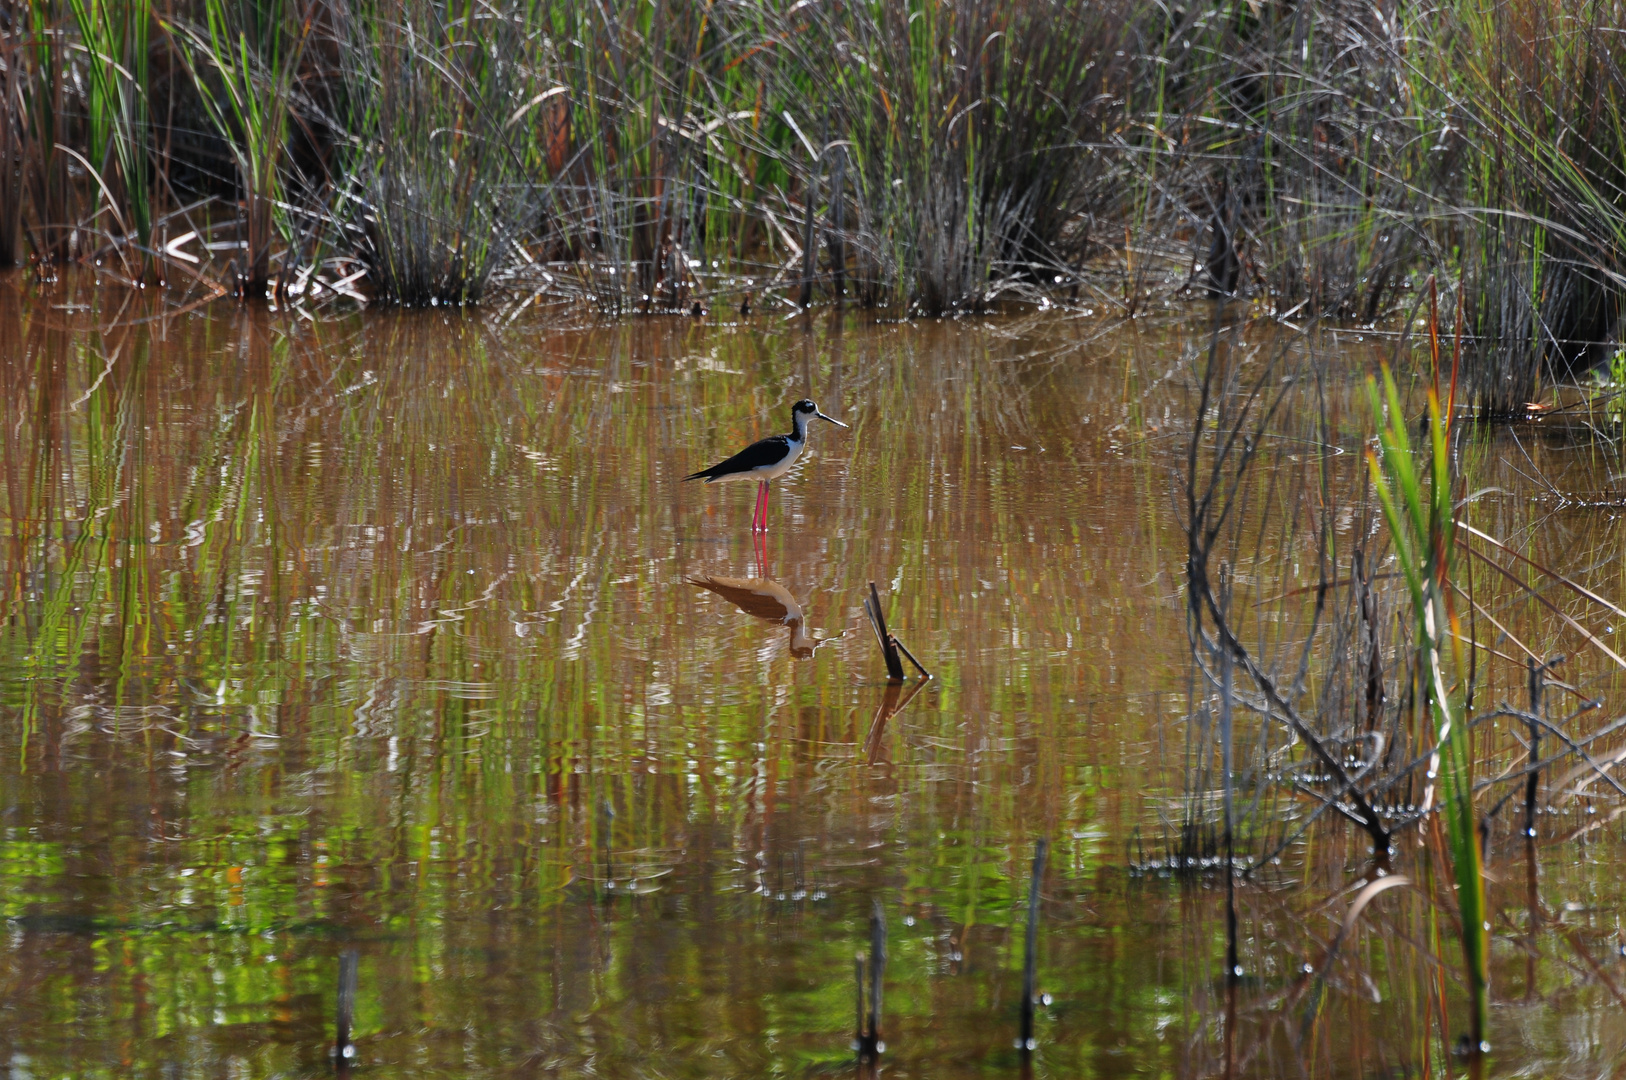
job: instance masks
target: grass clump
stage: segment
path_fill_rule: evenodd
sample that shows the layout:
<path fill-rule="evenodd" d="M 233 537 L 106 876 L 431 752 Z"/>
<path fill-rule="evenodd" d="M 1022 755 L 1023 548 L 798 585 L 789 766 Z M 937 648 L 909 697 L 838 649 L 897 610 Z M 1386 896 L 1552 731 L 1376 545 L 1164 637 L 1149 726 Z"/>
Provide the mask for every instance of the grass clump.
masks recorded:
<path fill-rule="evenodd" d="M 206 34 L 188 25 L 171 28 L 210 122 L 227 147 L 236 168 L 243 223 L 240 256 L 235 260 L 237 292 L 244 297 L 264 297 L 269 282 L 273 240 L 289 237 L 285 221 L 279 230 L 283 159 L 290 121 L 289 101 L 311 27 L 308 16 L 300 26 L 290 25 L 293 14 L 283 0 L 202 0 Z"/>
<path fill-rule="evenodd" d="M 1464 4 L 1453 11 L 1458 60 L 1443 93 L 1474 102 L 1471 124 L 1464 127 L 1470 166 L 1464 170 L 1463 201 L 1474 209 L 1466 245 L 1478 344 L 1468 370 L 1480 409 L 1497 416 L 1522 416 L 1545 376 L 1562 380 L 1604 361 L 1618 335 L 1624 278 L 1621 252 L 1626 230 L 1626 52 L 1617 33 L 1626 10 L 1616 3 L 1576 7 L 1545 0 L 1521 0 L 1485 8 Z"/>
<path fill-rule="evenodd" d="M 1014 3 L 808 6 L 772 25 L 775 48 L 757 53 L 762 80 L 786 102 L 785 123 L 800 114 L 799 134 L 832 130 L 836 141 L 808 147 L 807 197 L 818 201 L 818 166 L 824 165 L 823 217 L 840 198 L 850 200 L 855 226 L 846 244 L 856 256 L 853 275 L 861 297 L 874 303 L 901 303 L 927 314 L 984 308 L 1006 287 L 1067 277 L 1092 248 L 1091 223 L 1110 206 L 1112 169 L 1103 153 L 1105 140 L 1123 121 L 1131 73 L 1132 8 L 1052 0 Z"/>
<path fill-rule="evenodd" d="M 150 39 L 154 21 L 150 0 L 68 0 L 84 52 L 86 153 L 76 155 L 105 198 L 105 206 L 120 228 L 114 238 L 134 275 L 144 283 L 151 274 L 151 246 L 154 218 L 154 203 L 151 136 L 146 88 L 149 84 Z"/>
<path fill-rule="evenodd" d="M 356 248 L 380 297 L 410 306 L 478 301 L 503 257 L 513 229 L 512 166 L 519 164 L 506 140 L 501 111 L 517 81 L 515 65 L 502 58 L 513 49 L 509 19 L 480 20 L 478 14 L 419 0 L 408 0 L 390 9 L 359 7 L 351 12 L 351 63 L 346 72 L 350 99 L 358 105 L 351 122 L 360 142 L 349 163 L 355 195 Z"/>

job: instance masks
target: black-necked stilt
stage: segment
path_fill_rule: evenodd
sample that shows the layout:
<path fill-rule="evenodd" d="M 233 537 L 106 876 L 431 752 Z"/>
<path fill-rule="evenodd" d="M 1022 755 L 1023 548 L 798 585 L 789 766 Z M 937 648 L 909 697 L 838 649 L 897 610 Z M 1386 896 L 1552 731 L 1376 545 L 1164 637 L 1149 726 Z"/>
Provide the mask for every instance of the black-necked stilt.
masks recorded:
<path fill-rule="evenodd" d="M 822 413 L 811 399 L 803 399 L 792 405 L 793 431 L 786 435 L 775 435 L 755 442 L 742 451 L 712 467 L 686 476 L 684 480 L 702 479 L 709 483 L 749 479 L 759 480 L 759 491 L 752 521 L 752 531 L 766 531 L 766 517 L 770 482 L 788 471 L 806 448 L 808 420 L 820 418 L 845 429 L 847 425 Z"/>

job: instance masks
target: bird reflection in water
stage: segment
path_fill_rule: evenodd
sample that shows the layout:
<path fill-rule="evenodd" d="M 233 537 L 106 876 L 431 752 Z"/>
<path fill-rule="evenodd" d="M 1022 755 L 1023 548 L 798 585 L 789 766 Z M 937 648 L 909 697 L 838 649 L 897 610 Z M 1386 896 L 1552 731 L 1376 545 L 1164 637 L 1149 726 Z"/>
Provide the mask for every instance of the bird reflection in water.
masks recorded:
<path fill-rule="evenodd" d="M 799 659 L 808 659 L 822 644 L 843 636 L 838 634 L 828 638 L 818 638 L 807 628 L 803 606 L 786 587 L 768 576 L 766 568 L 766 553 L 759 544 L 757 552 L 756 576 L 749 578 L 733 578 L 707 574 L 689 578 L 689 583 L 723 597 L 743 612 L 756 618 L 786 626 L 789 632 L 790 654 Z"/>

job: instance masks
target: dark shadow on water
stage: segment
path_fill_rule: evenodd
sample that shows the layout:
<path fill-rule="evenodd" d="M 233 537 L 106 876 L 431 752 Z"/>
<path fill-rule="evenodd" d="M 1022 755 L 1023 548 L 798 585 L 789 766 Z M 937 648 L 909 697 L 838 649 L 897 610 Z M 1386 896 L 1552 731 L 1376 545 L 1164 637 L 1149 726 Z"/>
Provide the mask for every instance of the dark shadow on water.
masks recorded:
<path fill-rule="evenodd" d="M 872 720 L 865 742 L 865 761 L 872 766 L 886 761 L 884 738 L 887 722 L 909 705 L 930 680 L 922 678 L 910 684 L 888 681 L 881 704 Z"/>

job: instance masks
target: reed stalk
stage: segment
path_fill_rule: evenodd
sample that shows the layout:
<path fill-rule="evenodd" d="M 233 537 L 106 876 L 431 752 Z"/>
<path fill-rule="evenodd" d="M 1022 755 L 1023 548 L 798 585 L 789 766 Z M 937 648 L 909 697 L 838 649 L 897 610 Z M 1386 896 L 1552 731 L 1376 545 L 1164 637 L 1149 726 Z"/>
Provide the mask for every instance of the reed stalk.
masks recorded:
<path fill-rule="evenodd" d="M 143 283 L 154 275 L 151 244 L 154 219 L 152 153 L 147 90 L 149 83 L 150 32 L 154 21 L 150 0 L 68 0 L 85 50 L 88 157 L 108 207 L 120 225 L 122 249 L 134 248 L 132 276 Z"/>
<path fill-rule="evenodd" d="M 1460 918 L 1465 980 L 1471 999 L 1470 1046 L 1475 1054 L 1488 1050 L 1489 942 L 1483 860 L 1474 805 L 1473 756 L 1459 690 L 1454 695 L 1451 671 L 1466 671 L 1461 654 L 1461 636 L 1453 608 L 1452 554 L 1455 549 L 1451 467 L 1448 452 L 1448 423 L 1442 413 L 1438 383 L 1428 389 L 1427 420 L 1428 443 L 1421 451 L 1421 470 L 1410 444 L 1405 416 L 1393 376 L 1384 364 L 1381 395 L 1376 378 L 1368 381 L 1369 404 L 1380 425 L 1380 452 L 1368 452 L 1369 475 L 1390 531 L 1392 545 L 1412 602 L 1417 702 L 1433 725 L 1435 742 L 1424 801 L 1425 811 L 1433 802 L 1436 781 Z M 1450 663 L 1445 656 L 1449 638 Z"/>
<path fill-rule="evenodd" d="M 285 241 L 290 233 L 278 207 L 282 195 L 281 168 L 289 131 L 289 100 L 311 30 L 311 15 L 297 22 L 283 0 L 202 0 L 207 35 L 184 25 L 165 24 L 177 41 L 212 126 L 228 148 L 237 172 L 242 204 L 242 246 L 235 270 L 237 294 L 244 299 L 264 299 L 269 282 L 273 240 L 280 234 Z"/>
<path fill-rule="evenodd" d="M 23 146 L 23 186 L 31 213 L 23 226 L 34 260 L 47 268 L 67 262 L 73 230 L 70 206 L 71 191 L 65 154 L 58 146 L 70 137 L 67 130 L 67 64 L 65 38 L 52 0 L 32 0 L 29 7 L 28 77 L 23 80 L 26 104 L 19 114 Z"/>
<path fill-rule="evenodd" d="M 8 10 L 0 14 L 0 269 L 14 265 L 17 257 L 23 190 L 23 119 L 26 113 L 23 28 L 12 21 L 23 12 Z"/>

